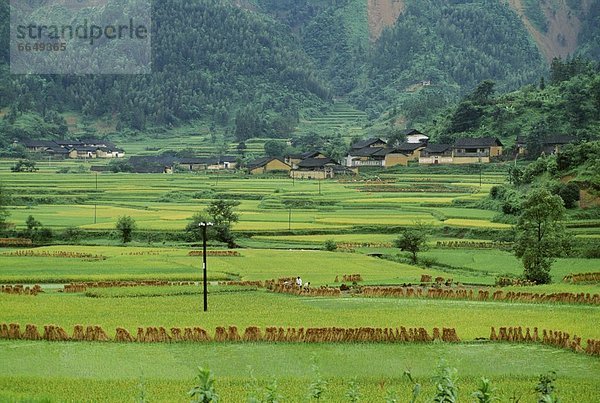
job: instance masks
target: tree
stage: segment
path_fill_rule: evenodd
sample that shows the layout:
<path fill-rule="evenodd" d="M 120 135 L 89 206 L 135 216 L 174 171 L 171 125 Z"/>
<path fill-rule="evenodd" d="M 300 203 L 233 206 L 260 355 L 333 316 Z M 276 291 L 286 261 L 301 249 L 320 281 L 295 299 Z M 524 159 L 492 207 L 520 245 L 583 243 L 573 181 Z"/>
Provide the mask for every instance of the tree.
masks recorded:
<path fill-rule="evenodd" d="M 238 201 L 230 200 L 214 200 L 209 205 L 204 212 L 195 213 L 186 227 L 186 231 L 192 241 L 202 241 L 203 233 L 199 225 L 202 222 L 212 222 L 214 226 L 207 228 L 207 236 L 216 240 L 227 243 L 230 248 L 236 246 L 233 234 L 231 231 L 231 225 L 239 220 L 239 215 L 232 210 L 240 203 Z"/>
<path fill-rule="evenodd" d="M 427 236 L 427 232 L 423 225 L 419 224 L 414 228 L 405 228 L 399 238 L 394 241 L 395 246 L 403 251 L 411 252 L 412 256 L 412 262 L 416 264 L 418 259 L 417 258 L 417 253 L 426 249 Z"/>
<path fill-rule="evenodd" d="M 200 228 L 200 223 L 205 222 L 211 222 L 212 220 L 210 216 L 205 212 L 200 212 L 193 215 L 190 221 L 187 225 L 185 229 L 189 236 L 190 241 L 198 242 L 202 240 L 203 234 L 201 226 Z M 207 230 L 207 235 L 210 237 L 214 236 L 213 230 L 209 227 Z"/>
<path fill-rule="evenodd" d="M 285 153 L 287 148 L 286 144 L 280 141 L 274 140 L 268 140 L 264 145 L 264 150 L 266 155 L 270 157 L 283 157 Z"/>
<path fill-rule="evenodd" d="M 36 162 L 32 160 L 26 159 L 27 160 L 20 159 L 11 169 L 12 172 L 34 172 L 39 170 L 36 166 Z"/>
<path fill-rule="evenodd" d="M 550 269 L 555 257 L 559 255 L 568 248 L 568 238 L 561 220 L 565 217 L 565 209 L 562 199 L 558 196 L 553 195 L 546 189 L 541 188 L 533 190 L 522 206 L 522 211 L 516 226 L 516 232 L 515 255 L 523 261 L 525 279 L 541 284 L 546 284 L 551 282 Z"/>
<path fill-rule="evenodd" d="M 471 96 L 472 100 L 479 105 L 483 105 L 489 102 L 494 93 L 495 82 L 491 80 L 485 80 L 479 84 Z"/>
<path fill-rule="evenodd" d="M 480 126 L 480 122 L 482 115 L 482 111 L 480 107 L 469 101 L 462 101 L 459 105 L 451 118 L 450 125 L 448 129 L 448 133 L 457 133 L 466 132 L 477 128 Z"/>
<path fill-rule="evenodd" d="M 0 233 L 6 228 L 7 224 L 6 220 L 10 214 L 7 207 L 10 200 L 9 195 L 5 187 L 0 183 Z"/>
<path fill-rule="evenodd" d="M 122 216 L 117 219 L 116 228 L 119 233 L 120 233 L 120 237 L 123 243 L 127 243 L 131 242 L 132 238 L 132 232 L 136 229 L 136 225 L 135 221 L 132 217 L 128 216 Z"/>
<path fill-rule="evenodd" d="M 227 243 L 229 247 L 234 247 L 236 246 L 231 228 L 232 224 L 239 221 L 239 215 L 234 212 L 234 208 L 240 204 L 239 201 L 218 199 L 219 200 L 213 200 L 206 209 L 206 213 L 214 224 L 213 229 L 217 240 L 223 242 Z"/>

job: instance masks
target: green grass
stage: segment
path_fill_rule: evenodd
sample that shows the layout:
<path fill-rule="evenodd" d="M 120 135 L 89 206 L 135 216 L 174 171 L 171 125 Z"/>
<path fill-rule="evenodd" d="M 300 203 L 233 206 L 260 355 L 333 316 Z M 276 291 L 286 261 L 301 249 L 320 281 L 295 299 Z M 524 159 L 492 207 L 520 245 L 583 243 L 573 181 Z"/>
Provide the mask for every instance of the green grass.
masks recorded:
<path fill-rule="evenodd" d="M 32 399 L 116 401 L 134 400 L 140 376 L 144 376 L 150 401 L 185 401 L 197 364 L 213 368 L 224 401 L 245 401 L 248 364 L 262 383 L 275 376 L 289 401 L 301 401 L 309 384 L 311 356 L 316 356 L 323 375 L 330 381 L 329 401 L 343 401 L 348 381 L 356 375 L 366 401 L 383 401 L 387 388 L 397 388 L 403 397 L 410 395 L 410 385 L 401 375 L 408 367 L 424 386 L 425 396 L 433 394 L 432 375 L 440 357 L 459 369 L 462 401 L 467 400 L 481 375 L 491 377 L 504 402 L 517 391 L 523 402 L 537 401 L 531 391 L 539 374 L 555 368 L 559 373 L 559 394 L 565 401 L 594 402 L 598 388 L 599 359 L 541 346 L 474 343 L 475 338 L 488 337 L 491 326 L 523 326 L 562 330 L 586 338 L 600 338 L 600 310 L 595 306 L 576 305 L 349 297 L 333 298 L 295 297 L 251 288 L 209 286 L 209 312 L 202 314 L 200 286 L 91 289 L 82 294 L 63 294 L 50 287 L 36 297 L 0 294 L 0 322 L 56 324 L 71 332 L 74 324 L 101 325 L 111 336 L 120 325 L 133 331 L 139 326 L 202 326 L 212 333 L 216 326 L 373 327 L 454 327 L 465 343 L 456 345 L 327 344 L 323 345 L 267 344 L 191 344 L 139 345 L 0 341 L 0 401 L 28 401 Z M 291 181 L 286 178 L 247 178 L 241 175 L 174 174 L 170 175 L 103 174 L 89 174 L 55 174 L 62 165 L 77 169 L 82 161 L 40 163 L 40 173 L 15 175 L 9 172 L 11 161 L 0 161 L 0 181 L 22 202 L 10 209 L 10 220 L 22 228 L 29 214 L 56 231 L 73 225 L 88 230 L 111 230 L 119 215 L 131 215 L 143 231 L 170 232 L 182 230 L 193 213 L 200 211 L 214 198 L 241 197 L 240 220 L 233 230 L 258 234 L 240 242 L 250 248 L 239 250 L 241 257 L 209 257 L 209 279 L 263 280 L 298 275 L 315 286 L 333 283 L 336 276 L 360 273 L 367 284 L 417 283 L 424 273 L 466 283 L 492 284 L 498 274 L 521 274 L 521 265 L 510 253 L 494 250 L 432 249 L 422 255 L 462 269 L 431 270 L 364 256 L 369 252 L 398 253 L 395 248 L 361 248 L 355 253 L 327 252 L 300 248 L 319 248 L 327 238 L 342 242 L 391 242 L 398 234 L 388 234 L 390 226 L 409 226 L 418 221 L 440 228 L 451 227 L 451 235 L 484 238 L 509 226 L 492 222 L 496 212 L 462 207 L 454 202 L 475 201 L 486 196 L 491 186 L 506 181 L 500 168 L 483 174 L 480 188 L 478 172 L 409 168 L 377 174 L 404 192 L 362 192 L 369 183 L 322 181 L 320 196 L 318 181 Z M 14 249 L 0 249 L 0 282 L 40 283 L 130 279 L 201 280 L 201 258 L 187 256 L 191 248 L 183 244 L 117 247 L 112 239 L 84 240 L 97 245 L 49 246 L 35 251 L 74 251 L 106 256 L 105 260 L 90 261 L 76 258 L 22 257 L 2 255 Z M 342 121 L 349 136 L 361 125 L 361 115 L 337 103 L 328 115 L 301 123 L 306 131 L 318 127 L 333 132 Z M 558 259 L 551 272 L 558 282 L 568 273 L 600 271 L 599 259 Z M 578 285 L 557 283 L 544 286 L 506 289 L 529 292 L 600 292 L 597 284 Z M 212 148 L 205 136 L 193 136 L 185 142 L 204 154 Z M 297 203 L 316 203 L 316 207 L 291 210 L 291 226 L 285 202 L 291 200 Z M 155 153 L 139 141 L 126 146 L 141 153 Z M 576 228 L 578 235 L 597 236 L 597 228 Z M 190 127 L 178 133 L 181 139 L 197 133 Z M 156 148 L 172 148 L 172 144 L 157 138 Z M 248 144 L 253 150 L 262 148 L 263 139 Z"/>
<path fill-rule="evenodd" d="M 117 327 L 124 327 L 133 332 L 139 326 L 160 326 L 169 327 L 202 326 L 212 333 L 217 326 L 235 325 L 242 329 L 249 326 L 318 327 L 424 327 L 430 330 L 434 327 L 455 327 L 462 340 L 472 340 L 479 337 L 488 337 L 491 326 L 522 326 L 561 330 L 587 338 L 600 338 L 600 330 L 597 326 L 600 320 L 600 311 L 596 306 L 575 305 L 406 299 L 349 297 L 323 298 L 299 297 L 262 291 L 247 291 L 209 294 L 209 313 L 200 313 L 201 297 L 199 287 L 197 295 L 163 295 L 159 297 L 137 296 L 130 298 L 117 297 L 91 298 L 81 294 L 44 293 L 34 297 L 7 295 L 0 295 L 0 322 L 43 325 L 54 324 L 62 326 L 70 332 L 75 324 L 100 325 L 111 335 Z M 135 290 L 131 293 L 144 292 Z"/>
<path fill-rule="evenodd" d="M 187 256 L 191 249 L 96 246 L 84 246 L 84 250 L 90 254 L 105 256 L 106 260 L 95 260 L 91 261 L 75 258 L 7 256 L 0 254 L 3 264 L 0 270 L 0 282 L 42 283 L 49 282 L 149 279 L 185 280 L 201 280 L 201 257 Z M 361 254 L 336 253 L 321 251 L 285 250 L 264 250 L 240 249 L 240 257 L 209 257 L 209 279 L 216 280 L 229 278 L 245 280 L 264 280 L 282 277 L 301 276 L 315 285 L 332 283 L 336 276 L 347 274 L 361 274 L 365 280 L 392 283 L 417 282 L 424 270 L 420 268 L 369 257 Z M 34 249 L 37 253 L 62 251 L 67 252 L 78 252 L 83 248 L 78 246 L 54 246 Z M 442 273 L 434 270 L 433 275 Z"/>
<path fill-rule="evenodd" d="M 523 271 L 522 263 L 510 252 L 495 250 L 445 249 L 433 249 L 422 254 L 422 256 L 437 259 L 438 262 L 455 266 L 468 268 L 474 272 L 481 272 L 487 274 L 491 278 L 504 274 L 521 275 Z M 564 276 L 573 273 L 578 273 L 595 272 L 600 271 L 600 259 L 568 258 L 561 258 L 556 260 L 552 267 L 551 274 L 555 282 L 561 282 Z"/>
<path fill-rule="evenodd" d="M 421 402 L 434 395 L 433 373 L 441 358 L 458 370 L 460 398 L 465 401 L 475 388 L 481 373 L 490 378 L 503 402 L 516 392 L 527 402 L 536 401 L 532 391 L 537 381 L 536 376 L 553 368 L 558 374 L 558 394 L 565 401 L 594 402 L 599 384 L 595 376 L 600 370 L 600 363 L 597 359 L 541 346 L 489 344 L 429 345 L 352 345 L 328 344 L 322 345 L 270 344 L 209 344 L 145 345 L 27 342 L 1 341 L 0 346 L 2 357 L 13 365 L 0 367 L 0 400 L 41 398 L 48 397 L 59 400 L 131 401 L 139 397 L 139 386 L 142 381 L 149 401 L 187 401 L 186 393 L 194 384 L 195 368 L 200 365 L 209 367 L 216 378 L 216 388 L 224 402 L 246 402 L 249 366 L 263 387 L 271 379 L 277 379 L 280 393 L 289 401 L 302 401 L 312 380 L 311 364 L 314 356 L 322 376 L 329 382 L 324 400 L 338 402 L 347 401 L 344 397 L 350 379 L 356 378 L 366 401 L 383 401 L 387 391 L 396 390 L 403 402 L 410 396 L 411 386 L 402 373 L 408 368 L 423 387 Z"/>

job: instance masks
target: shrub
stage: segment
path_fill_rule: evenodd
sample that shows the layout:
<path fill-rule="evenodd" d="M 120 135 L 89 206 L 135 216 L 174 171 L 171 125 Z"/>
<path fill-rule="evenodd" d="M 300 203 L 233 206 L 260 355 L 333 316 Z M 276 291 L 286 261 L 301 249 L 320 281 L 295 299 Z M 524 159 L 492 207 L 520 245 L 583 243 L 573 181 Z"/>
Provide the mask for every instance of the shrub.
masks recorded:
<path fill-rule="evenodd" d="M 119 233 L 121 239 L 123 243 L 129 243 L 132 239 L 132 234 L 136 227 L 135 221 L 132 217 L 128 216 L 120 216 L 116 224 L 116 228 Z"/>
<path fill-rule="evenodd" d="M 330 239 L 325 241 L 324 246 L 323 245 L 324 250 L 332 252 L 336 251 L 338 247 L 335 241 Z"/>
<path fill-rule="evenodd" d="M 191 403 L 215 403 L 219 401 L 219 397 L 215 389 L 215 381 L 211 374 L 210 370 L 198 366 L 198 373 L 196 377 L 197 385 L 192 388 L 188 393 L 191 398 L 192 398 Z"/>

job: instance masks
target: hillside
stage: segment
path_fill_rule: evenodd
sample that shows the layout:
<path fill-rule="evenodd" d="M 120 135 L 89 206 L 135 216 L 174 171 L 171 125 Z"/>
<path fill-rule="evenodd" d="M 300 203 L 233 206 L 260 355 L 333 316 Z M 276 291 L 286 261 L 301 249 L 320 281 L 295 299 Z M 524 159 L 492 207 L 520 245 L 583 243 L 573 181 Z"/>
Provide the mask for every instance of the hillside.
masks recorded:
<path fill-rule="evenodd" d="M 365 112 L 370 123 L 362 126 L 365 135 L 374 127 L 380 133 L 408 126 L 423 127 L 430 124 L 439 111 L 453 105 L 485 79 L 494 80 L 497 93 L 508 92 L 539 81 L 548 71 L 549 61 L 554 57 L 578 53 L 595 60 L 600 59 L 600 0 L 557 0 L 553 1 L 511 0 L 454 1 L 446 0 L 338 0 L 331 2 L 319 0 L 195 0 L 184 5 L 173 0 L 155 2 L 153 22 L 158 29 L 153 41 L 153 74 L 146 76 L 9 76 L 8 71 L 8 0 L 0 2 L 0 30 L 3 43 L 0 47 L 0 114 L 9 115 L 14 123 L 4 124 L 0 140 L 31 136 L 35 132 L 64 135 L 64 125 L 71 127 L 74 115 L 83 126 L 108 128 L 121 133 L 132 131 L 169 134 L 172 127 L 193 126 L 204 132 L 207 128 L 237 140 L 255 137 L 287 137 L 306 132 L 306 123 L 328 118 L 334 96 Z"/>
<path fill-rule="evenodd" d="M 108 115 L 118 121 L 117 129 L 130 128 L 142 130 L 149 126 L 170 126 L 201 119 L 212 120 L 214 124 L 226 126 L 233 122 L 239 109 L 250 107 L 266 121 L 265 132 L 280 117 L 293 125 L 302 108 L 322 105 L 330 99 L 328 87 L 319 77 L 319 73 L 287 27 L 267 17 L 213 0 L 197 0 L 191 3 L 168 0 L 154 3 L 153 24 L 161 27 L 153 37 L 153 72 L 148 76 L 9 76 L 6 67 L 8 56 L 5 52 L 0 55 L 0 108 L 11 107 L 17 114 L 34 112 L 44 116 L 49 108 L 62 112 L 66 110 L 81 113 L 93 119 Z M 7 26 L 9 9 L 5 0 L 0 6 L 0 26 Z M 3 36 L 1 49 L 8 49 L 8 35 Z"/>
<path fill-rule="evenodd" d="M 450 142 L 457 137 L 478 137 L 495 135 L 508 145 L 512 145 L 518 135 L 532 140 L 546 136 L 561 135 L 576 136 L 581 139 L 597 139 L 600 132 L 600 65 L 577 58 L 564 61 L 556 60 L 552 64 L 549 83 L 541 82 L 539 86 L 529 85 L 516 91 L 495 96 L 494 82 L 485 82 L 461 101 L 457 107 L 453 107 L 441 113 L 435 120 L 436 124 L 429 124 L 428 130 L 437 142 Z"/>

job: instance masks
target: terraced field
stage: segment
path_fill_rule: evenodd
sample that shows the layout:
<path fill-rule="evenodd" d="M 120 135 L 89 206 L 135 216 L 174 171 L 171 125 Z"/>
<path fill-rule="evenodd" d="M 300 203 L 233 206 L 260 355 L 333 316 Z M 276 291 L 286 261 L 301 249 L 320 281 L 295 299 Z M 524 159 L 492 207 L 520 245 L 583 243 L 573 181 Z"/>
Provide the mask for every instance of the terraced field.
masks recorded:
<path fill-rule="evenodd" d="M 490 378 L 502 402 L 518 395 L 523 403 L 538 401 L 532 390 L 540 374 L 556 369 L 559 396 L 566 402 L 597 402 L 599 358 L 541 343 L 495 343 L 490 340 L 490 328 L 517 326 L 557 330 L 582 337 L 581 348 L 588 348 L 587 339 L 599 339 L 600 308 L 591 302 L 514 299 L 437 298 L 427 289 L 499 291 L 493 286 L 498 276 L 520 274 L 521 266 L 503 243 L 488 245 L 511 226 L 495 221 L 496 213 L 468 204 L 485 197 L 491 186 L 504 182 L 503 173 L 487 172 L 471 174 L 429 173 L 412 169 L 362 181 L 336 182 L 294 181 L 284 178 L 258 178 L 185 174 L 163 175 L 101 174 L 97 176 L 87 173 L 57 174 L 57 161 L 33 174 L 10 174 L 7 161 L 0 164 L 0 180 L 14 196 L 10 219 L 21 229 L 30 214 L 59 234 L 67 227 L 77 227 L 87 234 L 78 244 L 0 249 L 0 284 L 41 284 L 44 292 L 35 296 L 0 293 L 0 324 L 36 325 L 40 332 L 48 324 L 63 327 L 70 335 L 74 325 L 101 326 L 112 341 L 119 326 L 135 334 L 137 327 L 200 327 L 216 338 L 216 327 L 303 328 L 425 328 L 454 328 L 461 341 L 347 343 L 249 342 L 234 341 L 139 343 L 2 339 L 0 347 L 0 401 L 75 400 L 118 401 L 137 399 L 143 393 L 151 401 L 185 401 L 198 365 L 210 367 L 217 378 L 217 389 L 224 401 L 247 401 L 251 368 L 257 383 L 263 387 L 276 379 L 279 393 L 288 401 L 303 401 L 315 376 L 310 368 L 315 362 L 328 385 L 324 398 L 328 401 L 345 401 L 350 381 L 355 378 L 365 401 L 382 401 L 395 392 L 404 402 L 414 386 L 402 375 L 408 368 L 422 385 L 422 402 L 435 394 L 434 372 L 441 359 L 458 370 L 460 400 L 468 400 L 482 375 Z M 241 247 L 237 256 L 212 256 L 208 257 L 209 312 L 202 312 L 202 264 L 197 245 L 166 236 L 182 232 L 190 217 L 216 198 L 239 199 L 240 222 L 233 227 Z M 546 286 L 502 288 L 501 292 L 549 294 L 600 294 L 600 283 L 563 283 L 561 278 L 570 273 L 600 272 L 600 259 L 559 258 L 553 268 L 554 283 Z M 393 246 L 400 227 L 418 224 L 430 226 L 429 250 L 421 253 L 431 267 L 412 266 Z M 426 284 L 423 293 L 409 297 L 362 295 L 368 287 L 397 287 L 421 284 L 423 275 L 452 279 L 449 286 Z M 59 292 L 67 282 L 140 281 L 193 281 L 194 285 L 85 288 L 74 292 Z M 311 283 L 314 294 L 277 293 L 262 286 L 266 280 L 298 276 Z M 119 215 L 131 215 L 139 225 L 132 244 L 124 247 L 110 234 Z M 578 219 L 568 223 L 585 242 L 594 242 L 600 235 L 596 222 Z M 219 285 L 217 281 L 253 281 L 251 286 Z M 321 250 L 328 239 L 340 246 L 334 253 Z M 356 286 L 342 277 L 361 274 Z M 317 293 L 321 286 L 336 293 L 323 296 Z M 225 247 L 209 242 L 214 255 Z M 340 292 L 342 282 L 351 289 Z"/>

